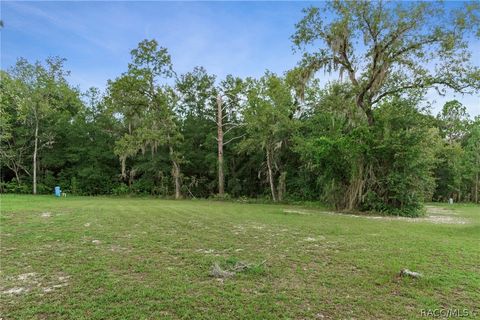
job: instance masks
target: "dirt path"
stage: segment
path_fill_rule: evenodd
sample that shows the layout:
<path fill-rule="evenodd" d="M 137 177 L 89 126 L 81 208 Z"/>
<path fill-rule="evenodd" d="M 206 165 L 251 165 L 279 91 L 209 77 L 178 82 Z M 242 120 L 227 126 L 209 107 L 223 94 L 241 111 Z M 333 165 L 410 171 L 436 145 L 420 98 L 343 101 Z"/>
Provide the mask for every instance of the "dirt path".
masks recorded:
<path fill-rule="evenodd" d="M 352 217 L 379 220 L 387 220 L 392 221 L 397 220 L 409 222 L 428 222 L 436 224 L 466 224 L 470 222 L 466 219 L 458 217 L 457 213 L 452 210 L 446 208 L 434 206 L 425 206 L 427 214 L 422 217 L 414 218 L 394 216 L 378 216 L 362 215 L 348 214 L 336 212 L 332 212 L 322 211 L 318 212 L 307 210 L 298 210 L 284 209 L 284 213 L 294 213 L 302 215 L 310 215 L 316 213 L 336 214 L 340 214 Z"/>

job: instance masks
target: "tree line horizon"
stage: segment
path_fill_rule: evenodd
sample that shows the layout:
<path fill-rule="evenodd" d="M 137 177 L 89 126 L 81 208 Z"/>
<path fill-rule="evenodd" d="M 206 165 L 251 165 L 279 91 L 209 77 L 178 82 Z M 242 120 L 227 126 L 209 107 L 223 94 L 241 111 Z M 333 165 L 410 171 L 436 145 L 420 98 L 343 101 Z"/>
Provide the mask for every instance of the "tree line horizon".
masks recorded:
<path fill-rule="evenodd" d="M 66 81 L 69 74 L 64 67 L 65 59 L 54 57 L 32 63 L 22 58 L 10 69 L 1 71 L 0 191 L 19 193 L 51 193 L 56 184 L 71 193 L 82 195 L 117 194 L 148 194 L 176 198 L 238 197 L 259 198 L 274 201 L 319 201 L 347 211 L 363 210 L 410 216 L 420 215 L 423 201 L 444 201 L 448 200 L 479 202 L 480 144 L 480 117 L 470 118 L 462 104 L 456 100 L 448 101 L 436 117 L 423 107 L 427 90 L 434 88 L 442 95 L 447 88 L 459 93 L 470 94 L 478 93 L 480 88 L 480 70 L 473 63 L 467 40 L 473 35 L 480 37 L 478 3 L 469 3 L 460 9 L 447 10 L 439 3 L 344 2 L 332 0 L 322 8 L 310 7 L 303 10 L 304 16 L 296 25 L 291 39 L 295 50 L 304 54 L 297 66 L 279 75 L 266 70 L 264 76 L 242 78 L 231 75 L 219 80 L 202 67 L 177 75 L 167 48 L 161 47 L 155 39 L 141 41 L 131 52 L 131 60 L 124 72 L 108 82 L 105 93 L 94 87 L 82 93 Z M 339 79 L 320 86 L 319 71 L 339 74 Z"/>

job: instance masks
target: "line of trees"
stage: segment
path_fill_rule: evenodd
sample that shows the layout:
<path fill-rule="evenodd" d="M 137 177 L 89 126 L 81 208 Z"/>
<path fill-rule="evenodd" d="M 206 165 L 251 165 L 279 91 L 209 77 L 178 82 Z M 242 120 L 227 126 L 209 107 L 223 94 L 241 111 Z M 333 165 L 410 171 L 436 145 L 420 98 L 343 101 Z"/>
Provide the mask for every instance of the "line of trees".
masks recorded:
<path fill-rule="evenodd" d="M 63 59 L 53 58 L 33 63 L 20 58 L 14 67 L 1 73 L 0 121 L 1 137 L 1 192 L 49 193 L 56 184 L 75 194 L 149 194 L 170 197 L 263 197 L 274 201 L 299 200 L 323 201 L 345 210 L 370 210 L 405 215 L 417 215 L 424 200 L 479 201 L 480 145 L 480 118 L 471 119 L 462 104 L 455 100 L 447 103 L 436 117 L 421 109 L 427 90 L 434 88 L 441 92 L 446 88 L 465 93 L 479 92 L 480 70 L 471 65 L 467 39 L 478 23 L 478 8 L 472 4 L 457 11 L 443 12 L 437 3 L 333 2 L 326 3 L 323 9 L 307 8 L 292 37 L 294 47 L 304 53 L 298 67 L 279 75 L 267 71 L 261 78 L 239 78 L 231 75 L 219 80 L 200 66 L 182 75 L 176 75 L 169 52 L 154 40 L 143 40 L 131 53 L 131 60 L 124 73 L 109 81 L 105 93 L 93 88 L 83 93 L 68 83 Z M 320 70 L 340 73 L 340 79 L 322 87 L 316 74 Z"/>

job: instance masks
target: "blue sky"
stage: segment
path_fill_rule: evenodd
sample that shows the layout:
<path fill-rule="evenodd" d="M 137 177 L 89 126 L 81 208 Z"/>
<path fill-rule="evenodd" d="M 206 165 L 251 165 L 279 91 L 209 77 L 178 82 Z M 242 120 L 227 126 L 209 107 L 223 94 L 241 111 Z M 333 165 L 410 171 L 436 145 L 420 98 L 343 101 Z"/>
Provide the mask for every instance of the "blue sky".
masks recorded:
<path fill-rule="evenodd" d="M 59 56 L 67 58 L 66 68 L 72 72 L 70 81 L 82 89 L 94 86 L 104 89 L 108 79 L 113 79 L 126 70 L 130 57 L 129 52 L 144 38 L 154 38 L 171 53 L 176 73 L 190 72 L 195 66 L 204 66 L 207 70 L 221 78 L 228 74 L 240 76 L 260 76 L 267 69 L 280 73 L 296 65 L 300 57 L 292 52 L 289 36 L 294 32 L 294 24 L 302 17 L 301 9 L 312 3 L 306 2 L 21 2 L 1 1 L 1 17 L 5 24 L 1 32 L 1 66 L 3 70 L 15 63 L 17 57 L 24 57 L 31 61 L 42 60 L 49 56 Z M 428 98 L 435 101 L 433 113 L 437 111 L 446 100 L 456 98 L 466 105 L 471 115 L 480 115 L 479 96 L 455 96 L 451 93 L 441 98 L 432 91 Z M 476 51 L 473 58 L 479 62 L 480 41 L 476 41 L 472 46 Z"/>

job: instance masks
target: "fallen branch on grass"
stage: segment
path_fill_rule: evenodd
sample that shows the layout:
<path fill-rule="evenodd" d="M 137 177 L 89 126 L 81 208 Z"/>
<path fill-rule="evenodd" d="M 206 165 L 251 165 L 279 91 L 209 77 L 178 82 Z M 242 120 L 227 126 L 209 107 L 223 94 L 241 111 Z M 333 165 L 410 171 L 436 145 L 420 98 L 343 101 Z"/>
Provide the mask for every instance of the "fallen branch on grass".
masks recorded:
<path fill-rule="evenodd" d="M 232 276 L 236 273 L 235 272 L 227 271 L 228 270 L 223 270 L 218 263 L 219 262 L 215 262 L 210 273 L 211 276 L 217 278 L 227 278 Z"/>
<path fill-rule="evenodd" d="M 414 278 L 421 278 L 422 276 L 423 275 L 417 272 L 414 272 L 407 269 L 402 269 L 400 272 L 400 276 L 404 276 L 402 277 L 408 276 Z"/>
<path fill-rule="evenodd" d="M 265 260 L 258 264 L 251 264 L 240 261 L 236 262 L 235 264 L 232 268 L 228 269 L 222 269 L 218 262 L 214 263 L 210 272 L 210 276 L 217 278 L 228 278 L 233 276 L 237 273 L 245 271 L 252 268 L 257 268 L 265 264 L 267 260 Z"/>

